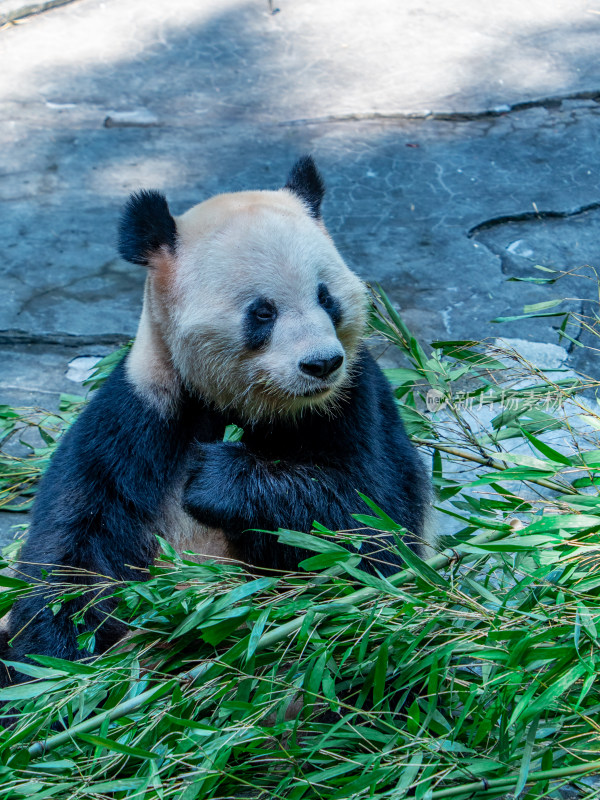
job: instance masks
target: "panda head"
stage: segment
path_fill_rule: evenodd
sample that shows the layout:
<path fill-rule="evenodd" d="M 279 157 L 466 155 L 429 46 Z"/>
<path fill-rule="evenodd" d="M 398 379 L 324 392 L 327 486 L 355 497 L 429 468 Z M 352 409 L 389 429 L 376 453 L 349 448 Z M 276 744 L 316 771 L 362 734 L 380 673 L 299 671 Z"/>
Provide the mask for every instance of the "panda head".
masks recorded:
<path fill-rule="evenodd" d="M 352 367 L 365 326 L 367 301 L 364 284 L 345 264 L 321 222 L 320 205 L 325 189 L 311 157 L 304 157 L 295 164 L 284 188 L 277 191 L 253 191 L 219 195 L 196 206 L 177 218 L 171 216 L 165 198 L 157 192 L 141 192 L 131 197 L 121 220 L 119 248 L 124 259 L 149 267 L 143 314 L 136 342 L 136 382 L 147 385 L 167 379 L 168 366 L 187 390 L 198 394 L 222 410 L 232 409 L 246 421 L 298 414 L 308 407 L 330 408 L 351 379 Z"/>

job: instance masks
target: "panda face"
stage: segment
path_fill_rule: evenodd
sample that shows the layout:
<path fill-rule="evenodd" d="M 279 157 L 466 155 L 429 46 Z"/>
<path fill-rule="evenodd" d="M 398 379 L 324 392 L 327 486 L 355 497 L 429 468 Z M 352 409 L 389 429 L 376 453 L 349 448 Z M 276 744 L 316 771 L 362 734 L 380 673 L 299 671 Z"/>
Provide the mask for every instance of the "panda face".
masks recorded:
<path fill-rule="evenodd" d="M 308 407 L 332 408 L 352 377 L 352 368 L 366 321 L 366 294 L 364 285 L 346 266 L 327 233 L 319 215 L 325 187 L 311 157 L 306 155 L 295 163 L 282 190 L 220 194 L 173 219 L 163 194 L 145 190 L 131 196 L 124 210 L 119 229 L 119 251 L 125 260 L 149 267 L 138 334 L 127 361 L 127 376 L 137 391 L 167 415 L 176 407 L 182 386 L 223 410 L 232 409 L 244 422 L 299 415 Z"/>
<path fill-rule="evenodd" d="M 178 241 L 167 281 L 160 279 L 160 267 L 153 282 L 162 296 L 163 316 L 167 318 L 166 338 L 173 362 L 188 389 L 196 391 L 222 409 L 232 408 L 245 419 L 252 420 L 280 415 L 296 415 L 308 406 L 331 406 L 350 379 L 353 360 L 365 325 L 366 301 L 364 284 L 347 268 L 322 225 L 308 214 L 305 205 L 290 192 L 248 192 L 219 196 L 195 207 L 176 220 Z"/>

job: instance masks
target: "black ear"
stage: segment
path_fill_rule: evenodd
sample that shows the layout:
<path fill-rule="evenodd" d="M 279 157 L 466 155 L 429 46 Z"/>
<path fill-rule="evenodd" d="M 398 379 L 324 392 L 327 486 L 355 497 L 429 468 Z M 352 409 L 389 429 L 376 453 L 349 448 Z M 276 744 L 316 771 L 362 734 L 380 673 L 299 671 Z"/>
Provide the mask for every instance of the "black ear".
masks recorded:
<path fill-rule="evenodd" d="M 302 199 L 308 207 L 310 215 L 316 219 L 320 218 L 320 207 L 325 191 L 324 183 L 311 156 L 303 156 L 294 165 L 289 175 L 284 188 L 288 189 Z"/>
<path fill-rule="evenodd" d="M 131 195 L 123 211 L 119 227 L 119 236 L 118 247 L 120 255 L 127 261 L 144 266 L 148 266 L 150 256 L 163 246 L 168 247 L 171 251 L 175 249 L 177 232 L 175 222 L 171 215 L 164 195 L 157 191 L 143 190 Z"/>

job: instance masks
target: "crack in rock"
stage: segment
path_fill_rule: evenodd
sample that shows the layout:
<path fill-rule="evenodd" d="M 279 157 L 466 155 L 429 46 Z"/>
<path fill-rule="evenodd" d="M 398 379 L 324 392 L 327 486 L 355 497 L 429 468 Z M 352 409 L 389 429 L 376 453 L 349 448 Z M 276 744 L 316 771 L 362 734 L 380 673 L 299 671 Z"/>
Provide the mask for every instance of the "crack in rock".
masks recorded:
<path fill-rule="evenodd" d="M 510 215 L 503 215 L 488 219 L 470 228 L 467 233 L 467 238 L 472 238 L 480 232 L 486 230 L 505 224 L 515 223 L 535 220 L 540 221 L 546 219 L 563 219 L 575 217 L 590 211 L 595 210 L 600 208 L 600 201 L 596 201 L 566 211 L 540 210 L 522 212 Z"/>
<path fill-rule="evenodd" d="M 129 341 L 133 338 L 131 334 L 121 333 L 108 333 L 84 335 L 80 335 L 63 332 L 55 332 L 44 334 L 34 334 L 30 332 L 16 329 L 0 330 L 0 345 L 31 344 L 40 344 L 73 347 L 96 345 L 103 345 L 110 346 L 121 345 Z"/>
<path fill-rule="evenodd" d="M 582 283 L 582 278 L 586 278 L 585 265 L 600 264 L 600 248 L 598 241 L 600 200 L 564 210 L 539 210 L 503 215 L 485 220 L 472 227 L 465 235 L 474 239 L 490 253 L 499 259 L 501 272 L 508 277 L 530 281 L 537 265 L 543 265 L 555 270 L 560 280 L 560 296 L 564 299 L 559 311 L 571 313 L 568 332 L 571 340 L 564 347 L 570 355 L 576 354 L 576 344 L 587 330 L 582 320 L 589 302 L 587 298 L 587 283 Z M 548 287 L 532 283 L 520 283 L 516 293 L 523 305 L 531 305 L 555 297 L 554 289 L 548 295 Z M 581 357 L 579 367 L 587 367 Z"/>
<path fill-rule="evenodd" d="M 381 112 L 377 111 L 353 112 L 342 114 L 333 114 L 310 118 L 301 118 L 281 121 L 276 124 L 281 127 L 336 123 L 350 121 L 419 121 L 430 120 L 446 122 L 469 122 L 495 118 L 535 108 L 555 109 L 560 107 L 563 101 L 575 100 L 590 100 L 600 103 L 600 90 L 594 89 L 541 97 L 509 104 L 501 104 L 493 108 L 476 111 L 435 111 L 431 110 L 415 111 L 401 111 Z"/>

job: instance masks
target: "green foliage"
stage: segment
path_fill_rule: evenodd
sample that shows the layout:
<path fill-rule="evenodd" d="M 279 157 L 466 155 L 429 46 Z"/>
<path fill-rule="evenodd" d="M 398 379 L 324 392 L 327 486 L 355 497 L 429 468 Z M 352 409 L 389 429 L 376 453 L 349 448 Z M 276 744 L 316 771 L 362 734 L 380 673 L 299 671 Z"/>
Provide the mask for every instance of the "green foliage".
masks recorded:
<path fill-rule="evenodd" d="M 48 465 L 60 438 L 81 412 L 85 403 L 85 398 L 68 394 L 61 394 L 58 412 L 51 413 L 37 408 L 16 408 L 6 405 L 0 405 L 0 444 L 3 448 L 0 454 L 0 511 L 28 511 L 32 504 L 36 485 Z M 127 344 L 100 360 L 85 385 L 91 390 L 98 388 L 130 348 L 131 344 Z M 30 452 L 25 456 L 13 450 L 15 441 Z M 35 445 L 23 437 L 35 440 Z"/>
<path fill-rule="evenodd" d="M 13 511 L 27 511 L 31 506 L 36 485 L 47 466 L 61 436 L 78 415 L 84 403 L 84 398 L 76 396 L 62 394 L 60 400 L 58 412 L 53 413 L 33 408 L 15 408 L 5 405 L 0 405 L 0 442 L 4 448 L 11 442 L 17 439 L 22 447 L 27 449 L 30 453 L 27 457 L 4 450 L 0 453 L 0 510 Z M 27 433 L 35 432 L 42 446 L 35 446 L 22 437 Z"/>
<path fill-rule="evenodd" d="M 228 442 L 236 442 L 241 440 L 243 436 L 244 432 L 242 428 L 234 424 L 226 425 L 223 441 Z"/>
<path fill-rule="evenodd" d="M 130 341 L 113 352 L 103 358 L 98 362 L 89 378 L 84 381 L 84 385 L 91 391 L 100 387 L 108 377 L 116 366 L 119 364 L 131 348 L 133 341 Z"/>
<path fill-rule="evenodd" d="M 556 796 L 559 785 L 600 769 L 598 733 L 600 648 L 600 497 L 600 418 L 580 395 L 583 384 L 571 376 L 550 379 L 516 353 L 469 341 L 435 342 L 430 352 L 417 342 L 382 292 L 374 304 L 371 327 L 405 356 L 406 366 L 387 371 L 413 440 L 431 456 L 439 517 L 459 529 L 424 563 L 402 543 L 403 529 L 365 496 L 355 531 L 331 532 L 316 523 L 311 533 L 280 531 L 272 535 L 313 552 L 296 573 L 249 576 L 239 565 L 197 562 L 163 542 L 163 557 L 145 582 L 110 587 L 120 600 L 117 613 L 132 631 L 127 641 L 95 661 L 73 663 L 41 656 L 20 668 L 31 680 L 0 692 L 18 721 L 0 735 L 0 778 L 3 800 L 55 798 L 269 798 L 336 800 L 353 798 L 428 799 Z M 395 535 L 407 569 L 388 579 L 359 571 L 357 550 L 364 526 Z M 7 600 L 25 590 L 17 577 L 4 580 Z M 224 438 L 234 442 L 243 432 L 230 426 Z"/>

